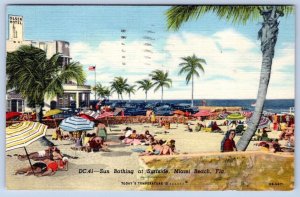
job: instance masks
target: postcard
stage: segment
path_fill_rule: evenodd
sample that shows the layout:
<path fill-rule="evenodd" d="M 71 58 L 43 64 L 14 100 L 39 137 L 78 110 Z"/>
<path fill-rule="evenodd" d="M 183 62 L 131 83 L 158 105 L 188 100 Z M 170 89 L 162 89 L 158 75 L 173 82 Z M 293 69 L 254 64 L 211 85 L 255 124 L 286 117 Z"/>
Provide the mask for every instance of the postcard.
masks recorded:
<path fill-rule="evenodd" d="M 6 21 L 6 187 L 12 190 L 104 190 L 215 191 L 226 190 L 249 191 L 289 191 L 294 189 L 295 99 L 295 6 L 289 5 L 145 5 L 7 5 Z"/>

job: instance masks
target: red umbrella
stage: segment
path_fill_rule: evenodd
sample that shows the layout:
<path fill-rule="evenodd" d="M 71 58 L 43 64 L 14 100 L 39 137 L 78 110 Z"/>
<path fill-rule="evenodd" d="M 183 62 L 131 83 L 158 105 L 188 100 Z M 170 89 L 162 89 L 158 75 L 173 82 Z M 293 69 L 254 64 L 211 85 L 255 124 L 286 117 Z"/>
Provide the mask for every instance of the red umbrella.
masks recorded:
<path fill-rule="evenodd" d="M 180 110 L 175 110 L 177 111 L 173 111 L 173 114 L 181 115 L 185 115 L 185 112 L 184 112 Z"/>
<path fill-rule="evenodd" d="M 79 117 L 83 118 L 87 120 L 93 121 L 96 119 L 86 114 L 79 114 Z"/>
<path fill-rule="evenodd" d="M 106 118 L 107 125 L 110 129 L 108 121 L 108 117 L 113 117 L 114 115 L 114 113 L 112 112 L 105 112 L 101 114 L 97 117 L 97 119 L 101 119 Z"/>
<path fill-rule="evenodd" d="M 197 117 L 208 116 L 212 115 L 211 114 L 209 110 L 200 110 L 200 111 L 192 116 Z"/>
<path fill-rule="evenodd" d="M 114 113 L 112 112 L 105 112 L 101 114 L 97 117 L 97 119 L 101 119 L 114 116 Z"/>
<path fill-rule="evenodd" d="M 19 116 L 23 114 L 19 112 L 6 112 L 6 120 L 10 120 L 11 119 Z"/>

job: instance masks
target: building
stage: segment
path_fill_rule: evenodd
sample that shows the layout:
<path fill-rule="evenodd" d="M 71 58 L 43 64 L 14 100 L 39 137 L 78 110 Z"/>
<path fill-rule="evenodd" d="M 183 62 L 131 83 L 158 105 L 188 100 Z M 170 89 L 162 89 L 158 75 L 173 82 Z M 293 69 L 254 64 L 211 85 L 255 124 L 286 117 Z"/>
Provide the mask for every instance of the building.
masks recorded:
<path fill-rule="evenodd" d="M 31 45 L 41 49 L 45 51 L 47 55 L 47 58 L 49 58 L 55 54 L 60 52 L 61 56 L 59 60 L 62 66 L 66 65 L 71 62 L 70 49 L 70 43 L 66 41 L 57 40 L 53 41 L 47 41 L 25 40 L 24 37 L 24 21 L 22 16 L 9 15 L 8 20 L 8 38 L 6 41 L 6 51 L 11 52 L 16 50 L 22 45 Z M 45 110 L 57 108 L 69 108 L 72 106 L 76 106 L 76 108 L 83 106 L 88 106 L 89 104 L 91 89 L 89 85 L 79 86 L 71 81 L 63 85 L 64 89 L 64 94 L 60 96 L 58 95 L 53 98 L 45 100 Z M 17 112 L 31 111 L 31 108 L 28 107 L 26 101 L 18 94 L 12 90 L 7 90 L 6 100 L 7 102 L 6 110 L 9 111 L 19 111 Z"/>

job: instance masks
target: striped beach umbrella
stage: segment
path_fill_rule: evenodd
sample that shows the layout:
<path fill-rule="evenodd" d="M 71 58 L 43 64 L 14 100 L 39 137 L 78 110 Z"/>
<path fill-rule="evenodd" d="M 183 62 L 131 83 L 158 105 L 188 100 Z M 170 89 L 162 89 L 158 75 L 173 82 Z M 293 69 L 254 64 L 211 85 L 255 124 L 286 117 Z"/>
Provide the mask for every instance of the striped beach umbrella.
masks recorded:
<path fill-rule="evenodd" d="M 47 117 L 62 113 L 62 110 L 58 109 L 53 109 L 48 111 L 47 111 L 43 117 Z"/>
<path fill-rule="evenodd" d="M 48 126 L 37 122 L 25 121 L 15 124 L 14 124 L 6 128 L 6 151 L 24 147 L 23 148 L 25 149 L 26 155 L 34 175 L 34 170 L 27 151 L 26 146 L 40 138 L 44 136 L 45 136 L 47 129 Z"/>
<path fill-rule="evenodd" d="M 247 118 L 250 118 L 252 116 L 253 112 L 249 111 L 243 111 L 242 114 L 244 116 Z"/>
<path fill-rule="evenodd" d="M 84 110 L 86 111 L 81 111 L 80 114 L 84 114 L 89 116 L 95 119 L 99 116 L 99 113 L 96 112 L 91 110 Z"/>
<path fill-rule="evenodd" d="M 114 115 L 114 113 L 112 112 L 105 112 L 101 114 L 96 118 L 98 119 L 102 119 L 106 118 L 107 125 L 109 128 L 111 132 L 111 129 L 109 125 L 108 118 L 109 117 L 113 117 Z"/>
<path fill-rule="evenodd" d="M 266 111 L 263 111 L 263 115 L 266 116 L 273 116 L 274 114 L 274 113 Z"/>
<path fill-rule="evenodd" d="M 67 118 L 62 121 L 59 126 L 59 127 L 65 131 L 71 132 L 76 131 L 92 130 L 94 127 L 94 122 L 90 121 L 80 117 L 76 116 L 72 116 L 72 117 Z"/>
<path fill-rule="evenodd" d="M 217 116 L 221 119 L 226 119 L 226 117 L 230 114 L 227 112 L 223 113 L 221 113 Z"/>
<path fill-rule="evenodd" d="M 46 132 L 48 126 L 37 122 L 25 121 L 15 124 L 14 124 L 6 128 L 6 151 L 12 150 L 17 148 L 21 148 L 26 146 L 40 138 L 44 136 L 45 136 Z"/>
<path fill-rule="evenodd" d="M 97 117 L 97 119 L 101 119 L 109 117 L 113 117 L 114 115 L 114 113 L 112 112 L 105 112 L 101 114 Z"/>
<path fill-rule="evenodd" d="M 259 123 L 258 128 L 259 129 L 261 129 L 269 126 L 271 122 L 269 118 L 262 116 Z M 249 118 L 246 120 L 246 124 L 250 124 L 249 123 L 251 119 Z"/>

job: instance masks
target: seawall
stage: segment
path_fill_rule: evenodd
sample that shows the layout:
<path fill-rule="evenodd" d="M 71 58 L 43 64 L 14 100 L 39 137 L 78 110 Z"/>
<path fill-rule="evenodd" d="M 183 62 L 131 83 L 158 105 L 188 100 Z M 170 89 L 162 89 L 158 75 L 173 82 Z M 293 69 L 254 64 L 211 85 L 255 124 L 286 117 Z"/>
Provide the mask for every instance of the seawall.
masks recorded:
<path fill-rule="evenodd" d="M 142 187 L 141 189 L 152 190 L 292 190 L 294 187 L 294 155 L 283 153 L 272 153 L 257 151 L 247 152 L 215 153 L 204 153 L 183 155 L 161 156 L 145 156 L 140 158 L 140 164 L 144 172 L 140 177 Z"/>

